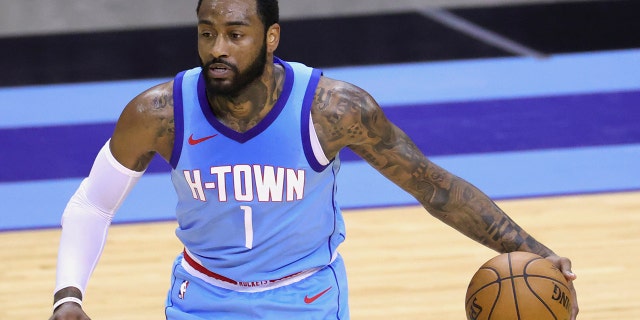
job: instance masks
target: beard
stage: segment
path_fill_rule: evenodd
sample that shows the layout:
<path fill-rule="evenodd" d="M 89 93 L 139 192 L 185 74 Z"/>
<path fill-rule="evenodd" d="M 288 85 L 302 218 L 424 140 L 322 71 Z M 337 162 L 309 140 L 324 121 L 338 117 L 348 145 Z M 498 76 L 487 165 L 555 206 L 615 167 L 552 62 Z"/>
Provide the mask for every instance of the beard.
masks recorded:
<path fill-rule="evenodd" d="M 206 86 L 206 90 L 210 97 L 217 96 L 226 96 L 235 97 L 252 82 L 261 77 L 264 72 L 267 54 L 266 51 L 266 36 L 261 49 L 258 55 L 244 72 L 240 72 L 237 66 L 219 58 L 215 58 L 205 64 L 200 58 L 200 62 L 202 67 L 202 73 L 204 77 Z M 209 76 L 208 71 L 211 65 L 218 63 L 223 64 L 232 70 L 235 75 L 230 80 L 227 84 L 223 80 L 213 79 Z"/>

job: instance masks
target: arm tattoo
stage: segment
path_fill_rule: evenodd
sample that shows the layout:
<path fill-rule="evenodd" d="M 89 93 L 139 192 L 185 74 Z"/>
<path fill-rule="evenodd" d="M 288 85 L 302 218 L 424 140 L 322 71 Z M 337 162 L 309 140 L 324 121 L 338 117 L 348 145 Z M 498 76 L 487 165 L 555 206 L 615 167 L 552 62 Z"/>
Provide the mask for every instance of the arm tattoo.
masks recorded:
<path fill-rule="evenodd" d="M 175 132 L 175 126 L 173 108 L 173 96 L 172 92 L 165 92 L 153 98 L 153 107 L 151 111 L 156 117 L 157 121 L 159 121 L 159 125 L 155 135 L 159 138 L 163 138 L 169 136 L 174 136 Z"/>
<path fill-rule="evenodd" d="M 503 252 L 518 250 L 527 250 L 543 255 L 553 253 L 529 235 L 511 219 L 487 196 L 472 185 L 441 168 L 427 159 L 421 151 L 404 132 L 388 121 L 382 110 L 369 95 L 363 91 L 347 86 L 334 85 L 319 88 L 316 95 L 315 108 L 321 116 L 319 120 L 314 119 L 324 133 L 325 143 L 330 146 L 337 145 L 332 150 L 348 146 L 390 180 L 411 194 L 433 215 L 469 237 L 495 250 Z"/>
<path fill-rule="evenodd" d="M 164 109 L 168 107 L 173 107 L 173 97 L 172 93 L 167 93 L 165 92 L 153 98 L 153 110 L 160 110 Z"/>

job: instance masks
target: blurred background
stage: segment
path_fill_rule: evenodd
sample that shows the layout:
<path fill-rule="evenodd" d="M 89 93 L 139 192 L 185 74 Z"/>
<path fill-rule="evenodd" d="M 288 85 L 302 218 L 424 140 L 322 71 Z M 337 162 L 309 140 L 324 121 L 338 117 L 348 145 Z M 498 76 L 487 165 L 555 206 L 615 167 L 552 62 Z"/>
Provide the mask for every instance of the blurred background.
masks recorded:
<path fill-rule="evenodd" d="M 640 174 L 637 163 L 640 134 L 640 36 L 640 1 L 428 0 L 359 0 L 341 1 L 283 0 L 281 6 L 282 39 L 276 54 L 285 60 L 302 62 L 324 70 L 325 75 L 354 83 L 371 92 L 391 119 L 414 139 L 420 148 L 434 160 L 477 185 L 497 199 L 640 189 Z M 196 1 L 140 0 L 133 2 L 122 0 L 34 0 L 0 2 L 0 144 L 4 150 L 0 155 L 0 212 L 22 211 L 29 214 L 0 217 L 0 230 L 57 227 L 61 209 L 91 166 L 94 155 L 110 135 L 118 115 L 126 103 L 143 90 L 173 77 L 177 72 L 197 66 L 195 15 Z M 341 153 L 345 167 L 340 197 L 345 209 L 417 203 L 381 177 L 350 152 Z M 116 218 L 116 222 L 172 220 L 175 197 L 166 174 L 169 166 L 156 158 L 141 182 Z"/>
<path fill-rule="evenodd" d="M 323 68 L 336 66 L 499 57 L 527 54 L 536 55 L 634 48 L 639 46 L 637 13 L 640 6 L 638 1 L 453 0 L 401 0 L 395 1 L 373 0 L 285 0 L 280 2 L 283 36 L 278 54 L 283 58 Z M 177 71 L 196 64 L 195 3 L 166 0 L 138 0 L 134 3 L 123 0 L 47 0 L 5 1 L 0 4 L 0 67 L 4 74 L 0 82 L 4 86 L 173 76 Z"/>

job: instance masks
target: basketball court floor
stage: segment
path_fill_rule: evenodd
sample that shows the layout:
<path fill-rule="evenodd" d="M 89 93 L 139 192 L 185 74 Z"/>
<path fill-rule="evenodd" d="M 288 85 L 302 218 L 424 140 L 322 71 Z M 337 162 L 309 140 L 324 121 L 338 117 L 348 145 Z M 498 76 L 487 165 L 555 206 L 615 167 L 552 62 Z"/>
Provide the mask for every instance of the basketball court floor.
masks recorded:
<path fill-rule="evenodd" d="M 389 207 L 391 208 L 347 210 L 345 215 L 349 236 L 341 250 L 348 270 L 352 319 L 465 319 L 464 300 L 467 284 L 477 268 L 494 253 L 458 234 L 424 213 L 422 209 L 414 206 Z M 604 320 L 636 320 L 640 315 L 637 302 L 640 297 L 637 290 L 640 218 L 640 191 L 589 195 L 580 195 L 497 201 L 499 205 L 540 240 L 552 247 L 559 253 L 572 257 L 578 280 L 574 283 L 578 290 L 581 313 L 579 319 Z M 163 307 L 172 260 L 181 248 L 173 235 L 174 223 L 169 221 L 117 225 L 112 227 L 103 256 L 88 287 L 85 308 L 94 319 L 164 319 Z M 0 254 L 5 266 L 0 276 L 0 319 L 46 319 L 50 313 L 51 297 L 54 284 L 58 229 L 0 232 L 0 242 L 3 248 Z"/>

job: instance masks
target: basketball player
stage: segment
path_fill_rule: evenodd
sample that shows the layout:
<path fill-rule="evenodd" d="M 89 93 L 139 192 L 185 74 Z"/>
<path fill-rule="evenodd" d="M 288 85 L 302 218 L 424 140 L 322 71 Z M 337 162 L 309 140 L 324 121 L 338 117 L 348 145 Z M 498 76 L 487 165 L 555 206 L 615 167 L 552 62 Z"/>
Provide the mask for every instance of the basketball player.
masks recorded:
<path fill-rule="evenodd" d="M 149 89 L 133 99 L 123 110 L 112 136 L 98 153 L 90 173 L 70 200 L 63 214 L 52 319 L 88 319 L 81 306 L 84 290 L 102 251 L 108 227 L 116 211 L 156 154 L 172 165 L 171 177 L 178 195 L 176 235 L 185 246 L 173 265 L 172 279 L 166 302 L 166 318 L 174 319 L 349 319 L 348 292 L 345 268 L 337 247 L 345 238 L 345 226 L 335 195 L 340 149 L 348 147 L 389 179 L 415 197 L 429 213 L 471 238 L 498 252 L 521 250 L 537 253 L 552 261 L 573 281 L 570 259 L 559 256 L 525 232 L 478 189 L 429 161 L 406 135 L 389 121 L 371 96 L 354 85 L 322 76 L 321 71 L 274 57 L 280 38 L 277 0 L 200 0 L 197 8 L 200 67 L 179 73 L 173 80 Z M 574 318 L 578 310 L 573 288 Z"/>

